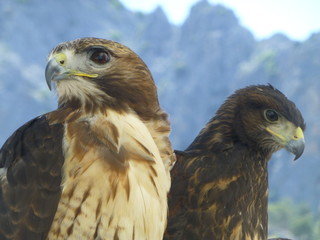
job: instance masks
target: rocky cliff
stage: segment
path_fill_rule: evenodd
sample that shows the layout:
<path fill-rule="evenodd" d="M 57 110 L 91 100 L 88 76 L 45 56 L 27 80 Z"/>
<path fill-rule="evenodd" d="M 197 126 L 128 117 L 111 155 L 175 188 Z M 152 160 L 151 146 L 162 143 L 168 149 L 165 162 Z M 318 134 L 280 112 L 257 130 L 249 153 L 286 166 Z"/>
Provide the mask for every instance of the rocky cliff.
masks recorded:
<path fill-rule="evenodd" d="M 257 41 L 250 32 L 242 26 L 232 11 L 224 6 L 210 4 L 206 1 L 201 1 L 193 7 L 187 20 L 180 26 L 175 26 L 170 23 L 160 7 L 150 14 L 129 11 L 117 0 L 74 1 L 10 0 L 1 0 L 0 5 L 0 143 L 4 142 L 7 137 L 24 122 L 40 114 L 54 109 L 56 105 L 55 95 L 47 89 L 44 78 L 44 70 L 46 63 L 46 57 L 51 48 L 60 42 L 86 36 L 101 37 L 115 40 L 127 45 L 138 53 L 145 61 L 150 68 L 157 83 L 161 104 L 170 114 L 173 130 L 171 138 L 176 149 L 183 149 L 189 144 L 227 96 L 235 90 L 250 84 L 260 84 L 271 83 L 293 100 L 301 110 L 307 123 L 306 140 L 307 147 L 304 156 L 296 162 L 290 161 L 293 157 L 284 152 L 278 153 L 270 163 L 270 200 L 276 200 L 286 196 L 298 201 L 307 202 L 316 212 L 320 199 L 320 152 L 319 148 L 320 140 L 320 33 L 316 33 L 304 42 L 298 42 L 288 39 L 285 35 L 278 34 L 268 39 Z"/>

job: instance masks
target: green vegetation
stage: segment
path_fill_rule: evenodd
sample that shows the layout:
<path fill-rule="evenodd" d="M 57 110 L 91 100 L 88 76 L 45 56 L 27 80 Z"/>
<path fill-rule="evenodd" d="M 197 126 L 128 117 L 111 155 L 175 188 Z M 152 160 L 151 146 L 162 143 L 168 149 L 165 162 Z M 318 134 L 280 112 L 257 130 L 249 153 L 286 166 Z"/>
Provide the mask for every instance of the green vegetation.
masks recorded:
<path fill-rule="evenodd" d="M 258 58 L 260 62 L 261 62 L 265 72 L 270 78 L 275 77 L 279 74 L 279 72 L 277 66 L 277 62 L 276 60 L 277 56 L 276 52 L 272 50 L 267 50 L 269 51 L 264 51 Z"/>
<path fill-rule="evenodd" d="M 124 9 L 123 5 L 122 4 L 119 0 L 110 0 L 112 7 L 114 7 L 116 9 Z"/>
<path fill-rule="evenodd" d="M 298 204 L 294 203 L 291 199 L 283 199 L 277 202 L 273 202 L 269 203 L 269 231 L 272 236 L 285 237 L 291 237 L 289 236 L 283 236 L 282 232 L 283 233 L 291 233 L 296 239 L 303 240 L 309 240 L 320 239 L 320 216 L 313 216 L 311 209 L 308 205 L 302 203 Z"/>
<path fill-rule="evenodd" d="M 113 40 L 113 41 L 117 41 L 120 42 L 122 39 L 122 33 L 120 31 L 114 30 L 109 33 L 109 38 Z"/>

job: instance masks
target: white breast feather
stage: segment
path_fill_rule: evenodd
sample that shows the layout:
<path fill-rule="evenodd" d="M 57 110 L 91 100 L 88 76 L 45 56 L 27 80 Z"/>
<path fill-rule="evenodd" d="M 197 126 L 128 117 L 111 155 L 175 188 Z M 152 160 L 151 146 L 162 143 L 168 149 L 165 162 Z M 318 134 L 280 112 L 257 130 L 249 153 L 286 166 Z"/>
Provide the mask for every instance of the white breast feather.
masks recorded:
<path fill-rule="evenodd" d="M 125 176 L 116 173 L 108 164 L 108 159 L 101 159 L 100 148 L 93 148 L 88 151 L 80 162 L 75 161 L 71 149 L 78 139 L 65 139 L 65 153 L 66 159 L 64 169 L 66 173 L 64 181 L 62 196 L 48 239 L 64 239 L 55 235 L 56 231 L 60 229 L 61 235 L 70 232 L 70 226 L 74 225 L 70 239 L 92 239 L 98 224 L 97 239 L 113 239 L 116 234 L 120 240 L 137 239 L 148 239 L 153 240 L 162 239 L 166 224 L 167 212 L 167 196 L 170 186 L 170 182 L 168 177 L 158 149 L 150 133 L 144 123 L 134 114 L 123 115 L 113 111 L 108 111 L 106 115 L 102 115 L 87 119 L 91 126 L 100 130 L 107 137 L 111 135 L 110 123 L 115 125 L 119 133 L 119 141 L 114 143 L 119 151 L 122 145 L 128 151 L 140 156 L 147 154 L 145 148 L 150 154 L 141 160 L 127 159 L 129 165 Z M 76 177 L 67 175 L 74 167 L 79 171 L 87 167 L 86 171 Z M 112 189 L 116 181 L 117 194 L 112 197 Z M 69 201 L 68 194 L 76 183 L 71 200 Z M 128 181 L 130 188 L 129 199 L 125 186 Z M 82 197 L 87 190 L 91 192 L 83 202 Z M 101 201 L 100 211 L 96 217 L 99 200 Z M 157 172 L 151 171 L 150 165 Z M 154 183 L 149 177 L 154 176 Z"/>

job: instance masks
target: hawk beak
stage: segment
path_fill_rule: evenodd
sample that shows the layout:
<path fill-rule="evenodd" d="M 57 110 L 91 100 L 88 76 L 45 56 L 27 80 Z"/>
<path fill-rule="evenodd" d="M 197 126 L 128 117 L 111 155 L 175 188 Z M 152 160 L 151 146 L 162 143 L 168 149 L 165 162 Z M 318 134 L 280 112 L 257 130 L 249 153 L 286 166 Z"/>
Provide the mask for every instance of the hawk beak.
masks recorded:
<path fill-rule="evenodd" d="M 286 147 L 287 150 L 295 155 L 295 159 L 293 160 L 296 160 L 303 154 L 305 146 L 304 135 L 302 130 L 299 126 L 296 130 L 294 135 L 292 139 L 287 142 Z"/>
<path fill-rule="evenodd" d="M 75 70 L 69 69 L 65 66 L 66 64 L 66 55 L 62 53 L 57 53 L 59 54 L 54 55 L 52 59 L 50 60 L 49 61 L 46 67 L 45 74 L 46 81 L 48 86 L 51 91 L 52 87 L 52 81 L 71 80 L 76 80 L 75 76 L 94 78 L 98 76 L 98 74 L 89 74 L 85 73 Z"/>
<path fill-rule="evenodd" d="M 278 129 L 270 127 L 267 127 L 266 130 L 276 138 L 278 142 L 290 152 L 294 154 L 295 155 L 295 159 L 293 160 L 296 160 L 303 154 L 305 146 L 304 135 L 303 130 L 299 127 L 296 128 L 292 123 L 288 122 L 284 124 L 280 125 L 283 129 Z"/>
<path fill-rule="evenodd" d="M 51 91 L 52 87 L 52 81 L 56 81 L 64 79 L 66 79 L 67 75 L 63 73 L 66 72 L 66 69 L 61 65 L 57 62 L 56 58 L 52 58 L 48 63 L 46 67 L 45 74 L 46 81 L 48 86 Z"/>

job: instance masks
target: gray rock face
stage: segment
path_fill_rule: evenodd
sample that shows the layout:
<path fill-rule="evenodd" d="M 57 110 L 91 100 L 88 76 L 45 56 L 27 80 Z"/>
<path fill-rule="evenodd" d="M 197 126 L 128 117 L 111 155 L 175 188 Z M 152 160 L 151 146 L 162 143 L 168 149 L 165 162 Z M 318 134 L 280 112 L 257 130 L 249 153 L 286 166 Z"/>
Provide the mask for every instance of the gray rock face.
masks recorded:
<path fill-rule="evenodd" d="M 315 210 L 319 204 L 320 198 L 320 163 L 319 159 L 320 129 L 320 33 L 316 33 L 304 42 L 295 42 L 280 34 L 258 42 L 249 31 L 240 25 L 238 19 L 231 10 L 219 5 L 212 5 L 205 1 L 200 1 L 193 7 L 187 20 L 180 26 L 171 25 L 160 7 L 150 14 L 129 11 L 117 0 L 107 1 L 103 0 L 83 1 L 0 0 L 0 143 L 2 144 L 13 131 L 25 122 L 40 114 L 54 109 L 56 105 L 55 95 L 47 89 L 44 78 L 44 71 L 46 63 L 46 56 L 51 49 L 60 42 L 86 36 L 99 37 L 115 40 L 127 45 L 139 54 L 150 68 L 158 87 L 161 105 L 170 114 L 173 130 L 171 138 L 176 149 L 183 149 L 189 144 L 230 93 L 237 89 L 250 84 L 262 84 L 271 83 L 285 93 L 301 110 L 307 123 L 306 140 L 307 144 L 305 153 L 299 161 L 294 163 L 290 161 L 292 157 L 281 151 L 270 163 L 270 199 L 275 200 L 287 196 L 297 201 L 307 201 Z"/>

